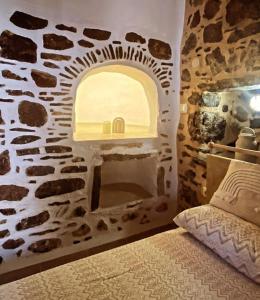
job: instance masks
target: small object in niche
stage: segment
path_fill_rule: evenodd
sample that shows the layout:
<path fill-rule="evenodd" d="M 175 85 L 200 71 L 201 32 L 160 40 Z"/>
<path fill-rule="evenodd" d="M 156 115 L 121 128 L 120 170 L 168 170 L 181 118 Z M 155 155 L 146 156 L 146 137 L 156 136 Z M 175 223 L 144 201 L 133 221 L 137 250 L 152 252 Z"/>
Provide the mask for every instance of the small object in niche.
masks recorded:
<path fill-rule="evenodd" d="M 111 134 L 111 122 L 109 121 L 104 121 L 103 124 L 103 134 Z"/>
<path fill-rule="evenodd" d="M 125 133 L 125 120 L 123 118 L 119 117 L 118 117 L 114 119 L 113 122 L 113 133 L 121 133 L 121 134 Z"/>

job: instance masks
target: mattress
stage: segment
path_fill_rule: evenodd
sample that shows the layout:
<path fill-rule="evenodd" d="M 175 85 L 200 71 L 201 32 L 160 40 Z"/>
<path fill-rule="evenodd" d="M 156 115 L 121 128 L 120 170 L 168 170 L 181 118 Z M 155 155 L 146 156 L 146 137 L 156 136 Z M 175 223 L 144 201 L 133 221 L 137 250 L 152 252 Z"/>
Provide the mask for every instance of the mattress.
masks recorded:
<path fill-rule="evenodd" d="M 11 283 L 0 286 L 0 299 L 31 299 L 35 300 L 78 299 L 89 299 L 93 300 L 108 299 L 185 299 L 228 299 L 251 300 L 260 299 L 260 286 L 244 276 L 191 236 L 188 232 L 181 228 L 166 232 L 83 259 L 54 268 Z"/>

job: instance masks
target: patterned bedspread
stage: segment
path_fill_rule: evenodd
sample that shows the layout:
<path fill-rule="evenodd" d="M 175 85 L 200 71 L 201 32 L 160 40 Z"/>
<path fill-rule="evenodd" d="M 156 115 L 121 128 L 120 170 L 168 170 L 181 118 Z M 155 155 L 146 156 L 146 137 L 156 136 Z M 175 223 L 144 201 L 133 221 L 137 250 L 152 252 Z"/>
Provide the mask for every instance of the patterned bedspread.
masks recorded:
<path fill-rule="evenodd" d="M 142 299 L 197 299 L 224 299 L 253 300 L 260 299 L 260 286 L 248 279 L 226 263 L 210 250 L 204 246 L 183 229 L 176 229 L 108 251 L 61 266 L 23 279 L 18 281 L 0 286 L 0 299 L 24 299 L 40 300 L 89 299 L 93 300 L 106 299 L 133 299 L 137 300 Z"/>

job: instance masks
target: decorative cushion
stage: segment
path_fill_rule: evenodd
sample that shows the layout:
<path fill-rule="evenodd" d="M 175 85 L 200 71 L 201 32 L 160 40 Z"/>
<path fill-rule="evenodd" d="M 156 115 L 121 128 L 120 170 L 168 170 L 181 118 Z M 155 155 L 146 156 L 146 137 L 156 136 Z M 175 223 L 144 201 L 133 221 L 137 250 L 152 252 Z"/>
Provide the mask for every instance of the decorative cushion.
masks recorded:
<path fill-rule="evenodd" d="M 214 194 L 210 202 L 213 205 L 224 210 L 242 218 L 259 226 L 260 226 L 260 165 L 253 164 L 236 160 L 232 160 L 226 175 L 220 185 L 218 189 Z"/>
<path fill-rule="evenodd" d="M 223 210 L 217 208 L 211 205 L 205 205 L 189 209 L 182 212 L 174 218 L 174 222 L 179 226 L 184 228 L 200 241 L 211 249 L 238 270 L 243 273 L 256 282 L 260 284 L 260 229 L 259 227 Z"/>

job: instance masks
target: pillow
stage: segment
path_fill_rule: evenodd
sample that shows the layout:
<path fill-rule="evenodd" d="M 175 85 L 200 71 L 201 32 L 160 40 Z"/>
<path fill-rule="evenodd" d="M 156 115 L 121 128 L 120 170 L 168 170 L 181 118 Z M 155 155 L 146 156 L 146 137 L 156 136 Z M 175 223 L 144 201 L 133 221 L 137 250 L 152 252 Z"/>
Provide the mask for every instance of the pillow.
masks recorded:
<path fill-rule="evenodd" d="M 257 165 L 236 160 L 232 160 L 226 175 L 220 185 L 218 189 L 214 194 L 210 202 L 213 205 L 224 210 L 242 218 L 259 226 L 260 226 L 260 165 Z"/>
<path fill-rule="evenodd" d="M 200 241 L 211 249 L 221 257 L 236 268 L 239 271 L 255 281 L 255 282 L 260 283 L 260 229 L 259 227 L 223 210 L 217 208 L 211 205 L 204 205 L 183 211 L 174 218 L 174 222 L 179 226 L 184 228 Z"/>

